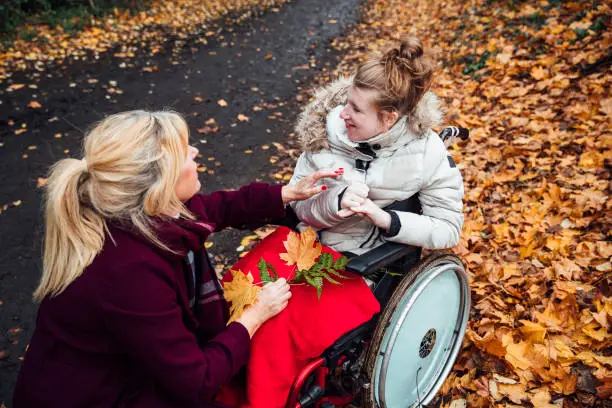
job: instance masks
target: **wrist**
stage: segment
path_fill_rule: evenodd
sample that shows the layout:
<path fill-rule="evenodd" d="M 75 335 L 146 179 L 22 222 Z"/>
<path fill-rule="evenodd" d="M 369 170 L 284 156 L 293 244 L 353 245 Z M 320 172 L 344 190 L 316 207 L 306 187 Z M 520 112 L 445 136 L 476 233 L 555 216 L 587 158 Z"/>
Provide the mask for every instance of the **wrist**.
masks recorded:
<path fill-rule="evenodd" d="M 377 226 L 387 232 L 389 231 L 391 224 L 392 219 L 391 215 L 387 212 L 381 209 L 380 218 L 380 225 Z"/>
<path fill-rule="evenodd" d="M 382 235 L 385 237 L 390 238 L 395 237 L 399 232 L 401 228 L 401 222 L 397 212 L 393 211 L 386 211 L 389 215 L 391 219 L 389 228 L 385 230 L 382 231 Z"/>
<path fill-rule="evenodd" d="M 290 202 L 295 200 L 295 187 L 292 185 L 284 185 L 281 189 L 281 193 L 283 204 L 286 204 Z"/>
<path fill-rule="evenodd" d="M 256 310 L 252 307 L 245 310 L 241 317 L 236 320 L 236 322 L 240 323 L 246 328 L 248 332 L 251 339 L 257 330 L 258 330 L 262 323 L 260 319 Z"/>

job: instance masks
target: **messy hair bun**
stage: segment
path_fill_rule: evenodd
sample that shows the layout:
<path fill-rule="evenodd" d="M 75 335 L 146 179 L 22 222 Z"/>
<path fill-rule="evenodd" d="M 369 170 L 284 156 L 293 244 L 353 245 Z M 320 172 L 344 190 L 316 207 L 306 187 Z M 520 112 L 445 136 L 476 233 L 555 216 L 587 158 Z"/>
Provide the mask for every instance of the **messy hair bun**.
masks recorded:
<path fill-rule="evenodd" d="M 379 90 L 378 98 L 374 102 L 379 109 L 396 109 L 401 115 L 410 114 L 421 98 L 430 88 L 433 71 L 433 63 L 425 52 L 421 41 L 417 37 L 409 36 L 402 39 L 398 47 L 392 48 L 381 56 L 373 58 L 359 66 L 354 81 L 354 85 L 360 88 Z"/>

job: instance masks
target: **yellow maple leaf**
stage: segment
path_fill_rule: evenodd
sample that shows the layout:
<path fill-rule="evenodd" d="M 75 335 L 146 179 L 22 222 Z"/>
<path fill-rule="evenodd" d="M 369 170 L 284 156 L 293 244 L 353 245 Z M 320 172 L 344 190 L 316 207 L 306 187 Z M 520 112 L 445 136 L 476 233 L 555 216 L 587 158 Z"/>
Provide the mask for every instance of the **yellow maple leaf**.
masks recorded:
<path fill-rule="evenodd" d="M 551 396 L 549 390 L 542 388 L 531 394 L 533 394 L 530 399 L 535 408 L 554 408 L 558 406 L 551 403 Z"/>
<path fill-rule="evenodd" d="M 251 273 L 247 275 L 240 271 L 231 270 L 233 280 L 230 282 L 225 282 L 223 285 L 225 298 L 230 304 L 230 317 L 228 324 L 240 318 L 244 311 L 246 309 L 255 303 L 257 299 L 257 294 L 262 288 L 253 284 L 253 277 Z"/>
<path fill-rule="evenodd" d="M 533 342 L 538 343 L 543 343 L 547 333 L 547 329 L 543 326 L 537 323 L 532 322 L 527 320 L 520 320 L 518 321 L 524 325 L 520 329 L 527 339 Z"/>
<path fill-rule="evenodd" d="M 528 395 L 525 390 L 526 386 L 523 384 L 498 384 L 498 390 L 500 394 L 506 396 L 508 399 L 516 404 L 521 404 L 524 399 L 528 398 Z"/>
<path fill-rule="evenodd" d="M 300 233 L 290 232 L 284 245 L 287 250 L 287 253 L 280 254 L 280 258 L 286 261 L 288 265 L 297 265 L 298 270 L 308 270 L 314 265 L 322 250 L 321 244 L 317 242 L 315 243 L 317 236 L 315 231 L 308 227 L 306 230 Z"/>
<path fill-rule="evenodd" d="M 505 359 L 515 368 L 522 370 L 528 370 L 532 368 L 532 363 L 526 356 L 531 346 L 528 342 L 520 341 L 522 342 L 509 344 L 506 348 L 507 353 Z"/>
<path fill-rule="evenodd" d="M 536 66 L 537 67 L 533 67 L 530 73 L 533 78 L 537 80 L 541 80 L 546 78 L 549 76 L 548 71 L 547 69 L 542 67 Z"/>

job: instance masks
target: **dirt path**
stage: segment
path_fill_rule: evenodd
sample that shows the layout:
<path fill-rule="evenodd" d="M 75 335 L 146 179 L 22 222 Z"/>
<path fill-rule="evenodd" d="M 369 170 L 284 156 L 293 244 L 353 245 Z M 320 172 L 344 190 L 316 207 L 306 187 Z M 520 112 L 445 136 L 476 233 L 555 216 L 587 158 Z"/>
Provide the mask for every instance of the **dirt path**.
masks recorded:
<path fill-rule="evenodd" d="M 334 65 L 336 56 L 328 48 L 329 40 L 339 35 L 357 18 L 359 0 L 300 0 L 237 24 L 220 23 L 207 34 L 208 45 L 202 45 L 195 38 L 189 43 L 174 43 L 170 40 L 166 49 L 153 56 L 137 55 L 126 60 L 107 54 L 94 62 L 74 61 L 39 74 L 34 72 L 16 74 L 0 87 L 0 308 L 0 402 L 10 406 L 11 394 L 24 350 L 33 329 L 36 309 L 30 298 L 38 279 L 41 266 L 41 189 L 37 189 L 38 177 L 44 177 L 48 166 L 62 157 L 79 155 L 82 132 L 92 123 L 109 113 L 136 108 L 156 109 L 170 107 L 184 114 L 189 123 L 194 141 L 202 153 L 201 163 L 208 169 L 200 174 L 204 191 L 234 188 L 255 179 L 273 181 L 274 166 L 269 163 L 269 157 L 277 153 L 273 147 L 265 151 L 262 146 L 287 139 L 299 106 L 296 95 L 300 87 L 307 86 L 310 78 L 324 67 Z M 241 233 L 229 231 L 216 235 L 211 252 L 233 258 Z M 213 133 L 199 133 L 209 118 L 214 118 L 221 130 Z M 42 108 L 34 109 L 26 107 L 35 97 Z M 20 90 L 8 91 L 11 84 L 25 84 Z M 237 120 L 239 113 L 248 116 L 248 121 Z M 226 108 L 217 103 L 222 99 L 229 103 Z"/>

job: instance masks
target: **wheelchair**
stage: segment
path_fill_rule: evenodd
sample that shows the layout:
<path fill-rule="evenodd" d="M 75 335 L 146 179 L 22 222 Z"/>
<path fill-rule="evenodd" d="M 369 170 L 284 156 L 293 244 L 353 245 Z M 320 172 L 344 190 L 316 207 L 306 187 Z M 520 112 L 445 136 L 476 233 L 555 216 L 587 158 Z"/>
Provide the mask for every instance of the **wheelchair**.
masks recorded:
<path fill-rule="evenodd" d="M 319 357 L 308 364 L 294 380 L 285 408 L 333 408 L 347 405 L 366 408 L 401 408 L 425 406 L 433 400 L 452 368 L 460 349 L 466 329 L 470 306 L 470 288 L 465 268 L 458 257 L 448 252 L 436 251 L 421 260 L 421 248 L 388 242 L 362 255 L 350 258 L 345 269 L 369 279 L 374 294 L 381 306 L 381 311 L 369 321 L 342 336 Z M 386 208 L 420 213 L 420 204 L 416 195 L 405 201 L 394 203 Z M 439 134 L 443 140 L 457 136 L 466 141 L 469 134 L 467 129 L 448 127 Z M 299 220 L 291 212 L 284 224 L 295 229 Z"/>

